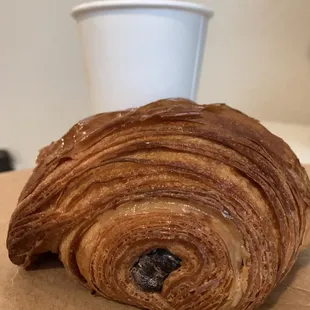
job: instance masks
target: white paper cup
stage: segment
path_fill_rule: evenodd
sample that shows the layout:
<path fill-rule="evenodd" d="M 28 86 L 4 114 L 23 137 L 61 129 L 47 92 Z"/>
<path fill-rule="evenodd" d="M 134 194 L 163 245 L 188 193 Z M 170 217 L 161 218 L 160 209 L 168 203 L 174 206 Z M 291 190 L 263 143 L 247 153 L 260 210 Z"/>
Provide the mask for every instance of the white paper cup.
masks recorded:
<path fill-rule="evenodd" d="M 213 12 L 203 6 L 187 2 L 154 0 L 113 0 L 109 1 L 91 2 L 79 5 L 73 9 L 72 13 L 78 24 L 86 67 L 93 113 L 105 112 L 130 108 L 140 106 L 158 99 L 176 97 L 181 97 L 195 100 L 197 91 L 205 42 L 208 21 Z"/>

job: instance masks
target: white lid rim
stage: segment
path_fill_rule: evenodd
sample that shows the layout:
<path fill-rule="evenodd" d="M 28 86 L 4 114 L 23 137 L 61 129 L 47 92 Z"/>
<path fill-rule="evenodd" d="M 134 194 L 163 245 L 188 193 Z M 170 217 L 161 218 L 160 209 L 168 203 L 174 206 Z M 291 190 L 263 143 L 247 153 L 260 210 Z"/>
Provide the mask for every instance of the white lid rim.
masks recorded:
<path fill-rule="evenodd" d="M 85 3 L 78 5 L 73 8 L 71 13 L 74 18 L 77 18 L 80 14 L 87 13 L 91 11 L 95 11 L 112 9 L 137 8 L 162 8 L 179 9 L 196 12 L 206 16 L 206 17 L 211 18 L 213 15 L 213 11 L 209 9 L 202 5 L 189 2 L 182 1 L 168 0 L 107 0 L 105 1 L 96 1 Z"/>

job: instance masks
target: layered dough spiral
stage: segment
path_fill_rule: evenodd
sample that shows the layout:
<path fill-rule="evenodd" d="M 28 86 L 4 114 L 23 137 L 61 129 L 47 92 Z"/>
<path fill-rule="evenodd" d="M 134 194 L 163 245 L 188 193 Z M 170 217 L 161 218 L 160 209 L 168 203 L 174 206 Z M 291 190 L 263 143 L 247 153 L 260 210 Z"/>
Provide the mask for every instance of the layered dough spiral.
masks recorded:
<path fill-rule="evenodd" d="M 177 310 L 254 309 L 261 304 L 277 283 L 283 279 L 293 265 L 301 249 L 306 246 L 310 199 L 310 183 L 305 171 L 287 144 L 264 128 L 259 122 L 225 105 L 198 105 L 182 98 L 158 101 L 137 109 L 96 115 L 78 123 L 63 137 L 40 151 L 35 170 L 21 193 L 17 207 L 11 218 L 7 241 L 9 256 L 13 263 L 27 267 L 45 252 L 57 253 L 68 272 L 94 293 L 113 300 L 145 309 L 158 310 Z"/>

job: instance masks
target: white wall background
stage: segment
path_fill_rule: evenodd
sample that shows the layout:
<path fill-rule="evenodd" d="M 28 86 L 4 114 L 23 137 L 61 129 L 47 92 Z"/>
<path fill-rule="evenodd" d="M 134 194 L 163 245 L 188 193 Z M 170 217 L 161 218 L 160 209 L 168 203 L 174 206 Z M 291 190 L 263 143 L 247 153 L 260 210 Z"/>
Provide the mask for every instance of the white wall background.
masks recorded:
<path fill-rule="evenodd" d="M 225 102 L 257 118 L 264 120 L 272 130 L 286 138 L 303 160 L 310 161 L 310 0 L 201 0 L 197 2 L 206 4 L 216 12 L 210 26 L 198 100 L 200 103 Z M 69 14 L 72 6 L 82 1 L 76 0 L 31 0 L 27 1 L 11 0 L 1 2 L 0 17 L 0 148 L 7 148 L 12 152 L 17 169 L 33 166 L 38 149 L 61 136 L 71 125 L 88 114 L 88 96 L 84 77 L 82 58 L 75 23 Z M 298 123 L 292 127 L 285 126 L 283 131 L 283 122 Z"/>

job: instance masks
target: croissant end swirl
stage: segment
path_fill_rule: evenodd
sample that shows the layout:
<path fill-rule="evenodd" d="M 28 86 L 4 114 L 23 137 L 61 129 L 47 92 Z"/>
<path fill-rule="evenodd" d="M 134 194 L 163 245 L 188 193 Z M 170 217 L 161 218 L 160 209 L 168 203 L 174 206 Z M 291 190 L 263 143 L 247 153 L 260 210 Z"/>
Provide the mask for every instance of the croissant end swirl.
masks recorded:
<path fill-rule="evenodd" d="M 13 263 L 27 267 L 42 254 L 48 252 L 57 253 L 68 272 L 94 293 L 119 302 L 153 310 L 174 310 L 255 309 L 290 270 L 302 248 L 306 246 L 310 203 L 310 183 L 305 171 L 288 145 L 267 130 L 255 120 L 225 105 L 199 105 L 184 99 L 160 100 L 138 109 L 96 115 L 77 123 L 64 137 L 41 150 L 37 160 L 37 166 L 21 194 L 17 208 L 11 218 L 7 241 L 9 256 Z"/>

